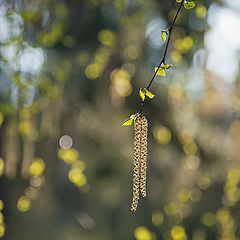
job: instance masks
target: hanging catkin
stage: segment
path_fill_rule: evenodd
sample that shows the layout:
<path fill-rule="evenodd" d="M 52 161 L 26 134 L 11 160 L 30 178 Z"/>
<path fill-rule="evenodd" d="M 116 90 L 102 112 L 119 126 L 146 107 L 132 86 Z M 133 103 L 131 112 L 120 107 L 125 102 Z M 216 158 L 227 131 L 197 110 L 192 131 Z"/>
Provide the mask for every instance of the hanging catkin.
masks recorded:
<path fill-rule="evenodd" d="M 146 197 L 146 178 L 147 162 L 146 164 L 147 156 L 147 134 L 148 126 L 147 119 L 144 117 L 143 116 L 142 123 L 141 141 L 141 154 L 140 171 L 140 189 L 142 197 Z"/>
<path fill-rule="evenodd" d="M 147 147 L 147 121 L 145 117 L 141 115 L 135 119 L 135 126 L 134 128 L 135 132 L 134 141 L 134 158 L 133 163 L 134 167 L 133 172 L 133 196 L 131 208 L 131 211 L 134 212 L 136 211 L 139 199 L 139 189 L 140 189 L 142 196 L 145 197 L 146 195 L 146 169 Z"/>

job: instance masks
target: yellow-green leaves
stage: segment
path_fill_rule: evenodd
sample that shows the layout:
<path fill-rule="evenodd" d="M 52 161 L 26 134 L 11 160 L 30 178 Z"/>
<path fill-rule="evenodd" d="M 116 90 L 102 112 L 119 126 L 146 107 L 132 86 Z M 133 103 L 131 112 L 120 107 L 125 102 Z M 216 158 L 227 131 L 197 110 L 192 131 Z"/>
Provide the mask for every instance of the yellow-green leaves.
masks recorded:
<path fill-rule="evenodd" d="M 168 30 L 162 30 L 161 33 L 161 37 L 164 42 L 166 41 L 166 36 L 169 34 Z"/>
<path fill-rule="evenodd" d="M 132 117 L 132 119 L 130 118 L 128 119 L 127 119 L 123 122 L 122 126 L 127 126 L 132 124 L 134 120 Z"/>
<path fill-rule="evenodd" d="M 165 76 L 166 76 L 166 74 L 165 70 L 171 68 L 172 66 L 172 64 L 169 64 L 169 65 L 164 62 L 161 64 L 161 67 L 156 67 L 155 69 L 156 75 Z"/>
<path fill-rule="evenodd" d="M 150 98 L 153 98 L 155 95 L 150 92 L 146 89 L 146 96 Z"/>
<path fill-rule="evenodd" d="M 184 7 L 187 9 L 191 9 L 195 7 L 195 3 L 192 1 L 185 1 L 184 3 Z"/>
<path fill-rule="evenodd" d="M 169 64 L 169 65 L 165 63 L 162 63 L 161 67 L 164 69 L 168 69 L 172 67 L 172 64 Z"/>
<path fill-rule="evenodd" d="M 145 97 L 152 98 L 156 95 L 152 94 L 149 90 L 148 92 L 148 89 L 144 88 L 145 89 L 140 89 L 139 92 L 139 94 L 143 102 L 145 99 Z M 140 113 L 137 113 L 130 116 L 130 117 L 123 122 L 122 126 L 126 126 L 131 125 L 134 123 L 135 123 L 136 118 L 138 117 Z"/>
<path fill-rule="evenodd" d="M 165 42 L 166 38 L 166 36 L 164 32 L 162 30 L 161 32 L 161 36 L 163 41 Z"/>
<path fill-rule="evenodd" d="M 127 126 L 132 124 L 132 122 L 133 124 L 136 118 L 139 114 L 140 113 L 137 113 L 130 116 L 130 117 L 123 122 L 122 126 Z"/>
<path fill-rule="evenodd" d="M 144 101 L 146 96 L 150 98 L 152 98 L 156 95 L 153 94 L 145 88 L 144 89 L 140 89 L 139 92 L 140 98 L 141 96 L 142 101 Z"/>
<path fill-rule="evenodd" d="M 145 99 L 145 94 L 144 90 L 140 88 L 139 93 L 140 96 L 143 102 Z"/>
<path fill-rule="evenodd" d="M 195 5 L 194 1 L 190 0 L 176 0 L 177 3 L 182 3 L 180 2 L 184 1 L 184 7 L 187 9 L 191 9 L 195 7 Z"/>
<path fill-rule="evenodd" d="M 166 76 L 166 73 L 164 69 L 162 68 L 160 68 L 156 67 L 155 69 L 156 75 L 165 76 Z"/>

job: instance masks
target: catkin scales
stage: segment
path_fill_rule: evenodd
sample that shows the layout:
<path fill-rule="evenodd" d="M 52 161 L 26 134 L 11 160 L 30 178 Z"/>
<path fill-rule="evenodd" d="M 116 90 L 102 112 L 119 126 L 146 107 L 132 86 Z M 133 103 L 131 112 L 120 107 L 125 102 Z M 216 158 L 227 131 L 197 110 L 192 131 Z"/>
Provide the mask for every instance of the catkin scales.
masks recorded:
<path fill-rule="evenodd" d="M 135 133 L 134 138 L 134 150 L 133 171 L 133 195 L 131 207 L 131 211 L 134 212 L 136 211 L 139 199 L 139 195 L 141 191 L 141 193 L 142 197 L 146 197 L 146 178 L 147 162 L 146 164 L 147 156 L 147 134 L 148 124 L 147 120 L 144 116 L 140 115 L 135 119 L 135 124 L 134 129 Z"/>

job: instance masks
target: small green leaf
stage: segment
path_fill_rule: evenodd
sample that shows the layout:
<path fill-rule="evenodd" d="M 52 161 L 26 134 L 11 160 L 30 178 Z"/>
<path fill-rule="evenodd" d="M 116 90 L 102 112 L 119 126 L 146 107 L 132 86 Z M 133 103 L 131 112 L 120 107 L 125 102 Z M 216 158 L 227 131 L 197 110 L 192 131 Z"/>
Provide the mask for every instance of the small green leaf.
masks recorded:
<path fill-rule="evenodd" d="M 122 125 L 123 126 L 127 126 L 132 124 L 134 120 L 134 118 L 130 118 L 126 120 L 125 120 Z"/>
<path fill-rule="evenodd" d="M 157 71 L 156 75 L 166 76 L 166 74 L 164 70 L 164 69 L 156 67 L 155 70 L 156 73 Z"/>
<path fill-rule="evenodd" d="M 146 89 L 146 96 L 150 98 L 153 98 L 155 95 L 151 93 L 151 92 Z"/>
<path fill-rule="evenodd" d="M 128 118 L 128 119 L 123 122 L 122 126 L 126 126 L 130 125 L 136 121 L 134 120 L 138 117 L 136 116 L 139 116 L 139 113 L 137 113 L 132 115 Z"/>
<path fill-rule="evenodd" d="M 145 100 L 146 90 L 147 89 L 141 89 L 140 87 L 139 94 L 143 102 Z"/>
<path fill-rule="evenodd" d="M 187 9 L 191 9 L 195 7 L 195 3 L 192 1 L 185 2 L 187 1 L 184 2 L 184 7 Z"/>
<path fill-rule="evenodd" d="M 164 42 L 166 41 L 166 38 L 165 31 L 161 31 L 161 37 Z"/>
<path fill-rule="evenodd" d="M 162 63 L 161 67 L 164 69 L 168 69 L 172 67 L 174 65 L 171 64 L 167 65 L 169 64 Z"/>
<path fill-rule="evenodd" d="M 184 0 L 176 0 L 177 3 L 180 3 Z"/>

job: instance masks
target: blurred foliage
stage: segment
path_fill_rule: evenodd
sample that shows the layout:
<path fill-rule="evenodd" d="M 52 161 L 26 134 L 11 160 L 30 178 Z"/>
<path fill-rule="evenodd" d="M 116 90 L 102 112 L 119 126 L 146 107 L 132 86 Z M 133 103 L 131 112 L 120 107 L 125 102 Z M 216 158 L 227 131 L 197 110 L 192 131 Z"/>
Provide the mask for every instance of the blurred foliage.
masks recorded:
<path fill-rule="evenodd" d="M 208 52 L 206 46 L 205 32 L 210 31 L 207 21 L 208 9 L 214 6 L 225 7 L 225 1 L 196 0 L 194 9 L 182 9 L 174 29 L 167 56 L 167 63 L 174 66 L 167 70 L 167 76 L 157 76 L 151 88 L 155 98 L 150 101 L 146 99 L 144 113 L 149 122 L 147 199 L 141 201 L 135 215 L 130 212 L 133 141 L 133 131 L 129 128 L 122 128 L 121 124 L 131 113 L 139 111 L 140 100 L 138 89 L 146 87 L 163 53 L 165 30 L 171 24 L 179 3 L 174 0 L 126 0 L 30 1 L 12 1 L 0 0 L 0 142 L 0 237 L 11 240 L 20 239 L 30 240 L 121 239 L 151 240 L 158 239 L 170 240 L 239 239 L 240 169 L 239 165 L 240 125 L 239 114 L 240 108 L 239 73 L 231 86 L 222 79 L 220 66 L 218 76 L 206 67 Z M 200 81 L 204 89 L 197 88 Z M 190 0 L 186 8 L 193 6 Z"/>

